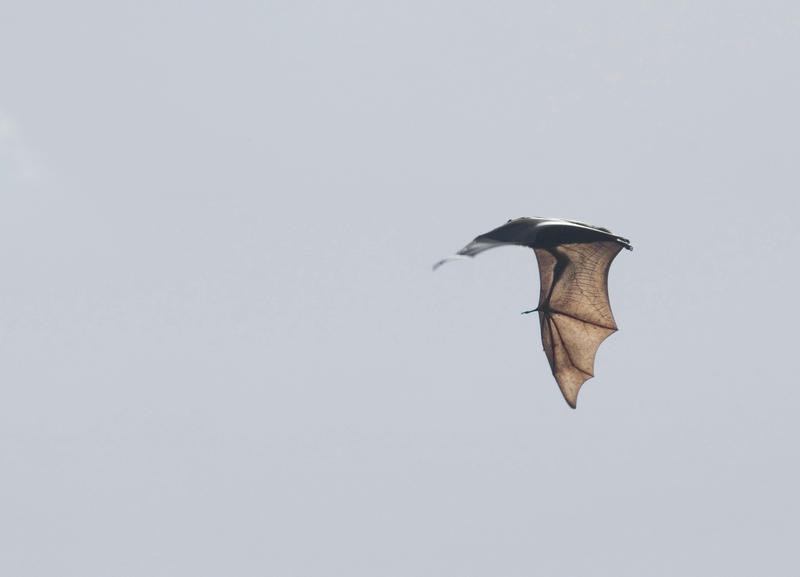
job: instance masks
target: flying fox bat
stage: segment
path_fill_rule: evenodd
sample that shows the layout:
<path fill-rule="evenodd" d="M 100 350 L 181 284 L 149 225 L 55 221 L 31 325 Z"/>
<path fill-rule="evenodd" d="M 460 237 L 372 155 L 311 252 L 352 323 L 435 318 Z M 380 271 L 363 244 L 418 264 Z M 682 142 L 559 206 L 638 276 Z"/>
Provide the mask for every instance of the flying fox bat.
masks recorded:
<path fill-rule="evenodd" d="M 451 260 L 472 257 L 488 249 L 504 245 L 528 246 L 534 250 L 539 266 L 541 285 L 538 308 L 522 313 L 538 312 L 543 346 L 554 376 L 568 405 L 575 409 L 580 386 L 593 376 L 595 355 L 600 344 L 617 329 L 609 303 L 607 279 L 611 262 L 623 248 L 633 250 L 629 240 L 615 235 L 608 229 L 570 220 L 525 217 L 511 220 L 502 226 L 479 236 L 455 254 L 436 263 L 434 269 Z"/>

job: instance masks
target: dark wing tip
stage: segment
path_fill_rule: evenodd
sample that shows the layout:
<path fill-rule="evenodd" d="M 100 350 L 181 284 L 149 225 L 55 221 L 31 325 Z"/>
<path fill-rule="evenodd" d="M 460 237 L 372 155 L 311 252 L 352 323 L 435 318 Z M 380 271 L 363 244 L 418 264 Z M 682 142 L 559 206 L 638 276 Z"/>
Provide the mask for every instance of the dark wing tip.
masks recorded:
<path fill-rule="evenodd" d="M 621 237 L 616 236 L 615 239 L 618 243 L 622 245 L 625 249 L 633 251 L 633 247 L 628 239 Z"/>
<path fill-rule="evenodd" d="M 446 263 L 455 260 L 459 260 L 471 258 L 468 256 L 457 254 L 453 255 L 449 256 L 442 259 L 433 265 L 432 270 L 435 271 L 441 266 Z"/>

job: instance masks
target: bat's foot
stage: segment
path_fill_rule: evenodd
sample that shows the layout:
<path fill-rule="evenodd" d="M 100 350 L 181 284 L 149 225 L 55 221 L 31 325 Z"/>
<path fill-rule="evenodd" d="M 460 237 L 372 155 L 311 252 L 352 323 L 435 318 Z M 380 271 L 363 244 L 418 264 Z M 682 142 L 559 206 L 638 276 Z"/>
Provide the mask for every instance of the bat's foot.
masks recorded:
<path fill-rule="evenodd" d="M 538 311 L 538 307 L 532 310 L 524 311 L 520 314 L 527 314 L 531 313 L 536 312 Z"/>

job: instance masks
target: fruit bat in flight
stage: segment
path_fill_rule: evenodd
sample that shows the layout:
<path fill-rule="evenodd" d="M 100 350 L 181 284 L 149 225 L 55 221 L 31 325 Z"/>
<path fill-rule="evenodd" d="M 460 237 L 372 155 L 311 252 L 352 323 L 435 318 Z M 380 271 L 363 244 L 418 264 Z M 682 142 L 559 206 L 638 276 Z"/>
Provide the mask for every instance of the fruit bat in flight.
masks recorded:
<path fill-rule="evenodd" d="M 526 246 L 533 249 L 538 261 L 541 285 L 538 307 L 525 313 L 538 312 L 543 346 L 554 376 L 568 404 L 575 409 L 580 386 L 593 375 L 595 354 L 600 344 L 617 329 L 609 303 L 607 279 L 611 262 L 623 248 L 633 250 L 627 239 L 614 235 L 608 229 L 570 220 L 524 217 L 511 220 L 499 227 L 477 237 L 454 255 L 435 263 L 434 269 L 451 260 L 472 257 L 488 249 L 504 245 Z"/>

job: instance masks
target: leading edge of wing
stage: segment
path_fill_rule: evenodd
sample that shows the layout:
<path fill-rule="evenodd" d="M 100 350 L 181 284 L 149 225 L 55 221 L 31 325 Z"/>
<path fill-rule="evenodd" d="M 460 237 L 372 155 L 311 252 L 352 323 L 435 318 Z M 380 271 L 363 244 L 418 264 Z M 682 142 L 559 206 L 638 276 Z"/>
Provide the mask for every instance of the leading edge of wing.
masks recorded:
<path fill-rule="evenodd" d="M 453 260 L 461 260 L 473 257 L 482 252 L 509 243 L 484 239 L 479 240 L 475 239 L 456 253 L 444 258 L 436 263 L 432 267 L 434 271 L 442 265 Z"/>

